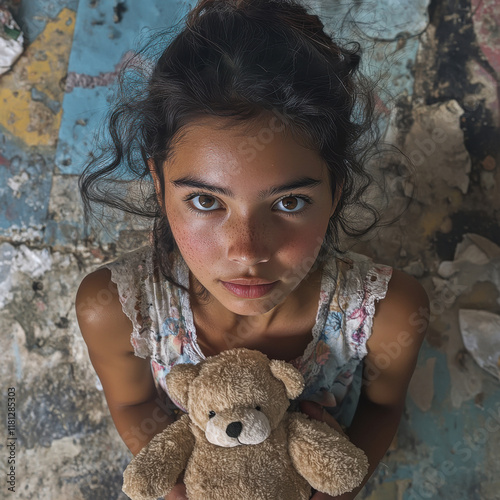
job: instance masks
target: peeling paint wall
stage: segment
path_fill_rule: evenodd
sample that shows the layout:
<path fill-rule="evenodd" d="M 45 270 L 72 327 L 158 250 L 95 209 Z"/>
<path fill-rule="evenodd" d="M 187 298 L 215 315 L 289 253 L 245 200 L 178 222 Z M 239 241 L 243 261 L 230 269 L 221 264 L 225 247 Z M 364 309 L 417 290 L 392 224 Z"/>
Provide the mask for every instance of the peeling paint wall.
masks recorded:
<path fill-rule="evenodd" d="M 384 139 L 400 147 L 414 164 L 403 168 L 388 161 L 382 170 L 390 206 L 387 218 L 395 215 L 411 195 L 415 200 L 400 221 L 357 243 L 355 250 L 416 276 L 431 297 L 430 327 L 411 383 L 401 427 L 385 458 L 359 497 L 372 500 L 469 499 L 500 499 L 500 194 L 499 141 L 500 8 L 495 0 L 383 0 L 379 2 L 332 2 L 328 0 L 310 0 L 309 4 L 333 31 L 360 42 L 366 51 L 362 69 L 379 81 L 377 96 Z M 81 278 L 103 262 L 142 243 L 148 226 L 125 215 L 108 231 L 84 227 L 76 180 L 100 113 L 105 109 L 108 88 L 141 27 L 174 20 L 188 10 L 188 1 L 129 2 L 116 23 L 112 0 L 11 1 L 7 3 L 28 40 L 24 53 L 10 72 L 0 77 L 0 300 L 2 408 L 0 435 L 7 436 L 5 412 L 8 387 L 16 387 L 16 491 L 11 498 L 68 499 L 121 499 L 121 474 L 131 456 L 116 431 L 79 332 L 74 311 L 74 297 Z M 7 447 L 1 441 L 0 456 L 6 457 Z M 0 497 L 10 498 L 3 484 Z M 0 470 L 8 465 L 2 458 Z"/>

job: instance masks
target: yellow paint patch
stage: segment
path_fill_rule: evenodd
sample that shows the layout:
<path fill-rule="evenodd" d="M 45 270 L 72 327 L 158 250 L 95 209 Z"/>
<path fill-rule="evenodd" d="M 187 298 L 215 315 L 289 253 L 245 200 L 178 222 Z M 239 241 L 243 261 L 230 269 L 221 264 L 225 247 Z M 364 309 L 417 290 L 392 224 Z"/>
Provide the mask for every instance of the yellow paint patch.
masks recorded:
<path fill-rule="evenodd" d="M 432 210 L 427 210 L 429 211 L 423 213 L 419 221 L 423 232 L 423 236 L 426 238 L 438 231 L 443 221 L 448 215 L 449 211 L 449 207 L 445 205 L 440 205 L 436 204 L 432 206 Z"/>
<path fill-rule="evenodd" d="M 23 140 L 28 146 L 41 145 L 55 146 L 61 121 L 62 111 L 62 104 L 64 93 L 63 79 L 67 73 L 67 69 L 72 42 L 75 23 L 75 12 L 64 7 L 56 18 L 48 21 L 44 30 L 26 50 L 14 66 L 13 70 L 3 76 L 0 80 L 0 106 L 2 110 L 0 117 L 0 124 L 16 137 Z M 31 93 L 33 88 L 45 94 L 47 98 L 61 104 L 61 108 L 56 114 L 42 102 L 32 100 Z"/>
<path fill-rule="evenodd" d="M 456 211 L 461 207 L 464 197 L 463 193 L 460 190 L 456 189 L 452 189 L 448 194 L 448 200 L 450 204 L 451 213 Z"/>
<path fill-rule="evenodd" d="M 426 238 L 434 234 L 435 232 L 443 230 L 443 223 L 447 226 L 450 224 L 448 231 L 452 231 L 451 220 L 447 220 L 450 214 L 457 212 L 462 206 L 464 196 L 462 192 L 455 188 L 450 188 L 447 192 L 443 193 L 440 200 L 432 204 L 432 207 L 428 207 L 417 222 L 420 226 L 422 230 L 422 236 Z"/>

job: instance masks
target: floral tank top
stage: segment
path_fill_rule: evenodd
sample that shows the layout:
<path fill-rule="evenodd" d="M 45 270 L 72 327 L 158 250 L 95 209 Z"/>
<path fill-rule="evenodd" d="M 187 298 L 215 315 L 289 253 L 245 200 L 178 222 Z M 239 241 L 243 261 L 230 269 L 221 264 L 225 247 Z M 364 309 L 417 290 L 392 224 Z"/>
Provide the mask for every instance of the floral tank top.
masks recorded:
<path fill-rule="evenodd" d="M 303 374 L 306 384 L 304 391 L 298 399 L 292 402 L 291 410 L 297 409 L 298 401 L 305 399 L 316 401 L 324 406 L 344 428 L 350 426 L 360 395 L 363 366 L 363 358 L 367 355 L 366 343 L 371 334 L 376 302 L 385 297 L 392 270 L 390 266 L 374 263 L 369 257 L 352 252 L 332 256 L 326 263 L 322 279 L 315 325 L 312 332 L 313 338 L 302 355 L 290 362 Z M 196 363 L 206 358 L 198 345 L 188 293 L 167 281 L 153 261 L 154 252 L 151 245 L 146 245 L 102 266 L 111 270 L 111 279 L 116 284 L 123 311 L 132 322 L 131 343 L 137 356 L 150 359 L 151 369 L 159 395 L 164 403 L 167 411 L 180 411 L 168 396 L 164 377 L 174 365 L 180 363 Z M 181 255 L 176 252 L 173 264 L 173 279 L 189 289 L 189 270 Z"/>

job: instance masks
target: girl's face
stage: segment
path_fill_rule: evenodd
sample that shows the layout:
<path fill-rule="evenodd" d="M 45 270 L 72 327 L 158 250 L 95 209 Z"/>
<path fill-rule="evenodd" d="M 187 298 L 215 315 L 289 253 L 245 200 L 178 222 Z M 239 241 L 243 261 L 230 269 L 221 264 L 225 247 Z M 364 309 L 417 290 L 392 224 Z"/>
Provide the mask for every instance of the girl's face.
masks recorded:
<path fill-rule="evenodd" d="M 192 274 L 220 304 L 233 313 L 246 316 L 264 314 L 283 302 L 298 286 L 312 266 L 319 252 L 330 218 L 334 211 L 327 169 L 319 154 L 298 144 L 292 137 L 273 130 L 266 123 L 252 135 L 245 135 L 241 125 L 221 131 L 212 125 L 218 123 L 212 118 L 186 128 L 186 135 L 174 148 L 174 158 L 164 165 L 165 183 L 165 209 L 176 243 Z M 255 279 L 270 285 L 254 285 Z"/>

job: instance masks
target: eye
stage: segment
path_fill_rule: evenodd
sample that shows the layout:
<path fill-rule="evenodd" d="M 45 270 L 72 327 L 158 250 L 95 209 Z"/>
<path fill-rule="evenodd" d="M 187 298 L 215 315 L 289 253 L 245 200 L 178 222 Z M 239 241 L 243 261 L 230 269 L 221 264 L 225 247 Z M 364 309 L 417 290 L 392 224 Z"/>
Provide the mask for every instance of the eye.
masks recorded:
<path fill-rule="evenodd" d="M 211 410 L 210 412 L 209 410 L 208 416 L 209 414 L 209 419 L 213 418 L 216 414 L 215 411 Z"/>
<path fill-rule="evenodd" d="M 205 194 L 193 194 L 187 199 L 192 201 L 192 203 L 197 210 L 204 212 L 212 211 L 220 208 L 220 204 L 218 200 L 212 196 Z"/>
<path fill-rule="evenodd" d="M 279 210 L 286 213 L 297 213 L 302 211 L 306 205 L 311 203 L 311 200 L 308 198 L 303 196 L 287 195 L 279 200 L 274 206 Z"/>
<path fill-rule="evenodd" d="M 261 411 L 261 407 L 260 406 L 256 406 L 255 408 L 257 411 Z"/>

